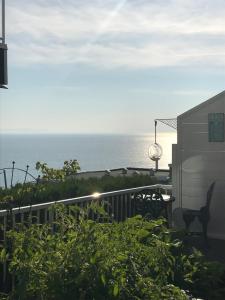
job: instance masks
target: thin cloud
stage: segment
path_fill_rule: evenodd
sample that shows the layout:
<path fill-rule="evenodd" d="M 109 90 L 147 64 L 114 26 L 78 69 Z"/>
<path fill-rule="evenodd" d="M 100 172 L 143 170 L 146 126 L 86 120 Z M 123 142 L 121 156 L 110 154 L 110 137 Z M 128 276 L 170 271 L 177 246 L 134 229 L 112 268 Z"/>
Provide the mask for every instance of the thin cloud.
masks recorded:
<path fill-rule="evenodd" d="M 71 64 L 82 63 L 107 68 L 125 67 L 132 68 L 146 68 L 166 66 L 203 65 L 225 65 L 224 47 L 225 43 L 225 2 L 220 0 L 210 1 L 203 0 L 163 1 L 107 0 L 78 1 L 66 0 L 62 1 L 42 0 L 23 0 L 19 1 L 11 0 L 8 4 L 7 21 L 9 50 L 10 58 L 14 64 L 26 65 L 39 63 L 46 64 Z"/>

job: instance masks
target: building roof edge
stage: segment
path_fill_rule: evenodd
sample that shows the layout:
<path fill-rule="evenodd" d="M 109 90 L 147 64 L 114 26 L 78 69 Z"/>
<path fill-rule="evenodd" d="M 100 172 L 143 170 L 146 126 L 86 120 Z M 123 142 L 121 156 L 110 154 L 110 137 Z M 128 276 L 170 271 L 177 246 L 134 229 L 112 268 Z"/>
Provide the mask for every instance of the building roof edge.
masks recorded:
<path fill-rule="evenodd" d="M 185 117 L 194 112 L 197 111 L 203 107 L 214 102 L 214 101 L 218 101 L 222 95 L 225 95 L 225 90 L 223 90 L 223 91 L 216 95 L 203 102 L 196 106 L 179 115 L 177 118 L 178 119 L 183 119 L 181 118 Z"/>

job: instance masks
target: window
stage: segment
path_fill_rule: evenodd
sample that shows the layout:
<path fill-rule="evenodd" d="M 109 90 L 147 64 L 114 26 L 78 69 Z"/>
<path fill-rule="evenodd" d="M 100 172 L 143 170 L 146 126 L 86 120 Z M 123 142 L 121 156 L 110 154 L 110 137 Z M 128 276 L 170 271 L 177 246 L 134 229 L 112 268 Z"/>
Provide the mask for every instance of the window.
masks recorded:
<path fill-rule="evenodd" d="M 225 129 L 224 122 L 224 113 L 209 113 L 208 116 L 208 132 L 209 142 L 224 142 L 224 133 Z"/>

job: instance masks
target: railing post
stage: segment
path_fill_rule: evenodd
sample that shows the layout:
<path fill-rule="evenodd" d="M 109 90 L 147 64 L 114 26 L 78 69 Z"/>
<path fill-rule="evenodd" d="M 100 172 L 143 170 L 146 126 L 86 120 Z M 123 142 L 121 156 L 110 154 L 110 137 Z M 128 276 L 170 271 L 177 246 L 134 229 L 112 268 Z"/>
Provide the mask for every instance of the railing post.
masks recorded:
<path fill-rule="evenodd" d="M 13 164 L 11 178 L 11 186 L 12 188 L 13 181 L 14 171 L 15 165 L 15 161 L 13 161 L 12 164 Z"/>
<path fill-rule="evenodd" d="M 3 242 L 4 248 L 7 248 L 6 241 L 6 237 L 7 221 L 7 216 L 4 216 L 3 225 Z M 6 286 L 7 274 L 7 263 L 5 260 L 3 263 L 3 286 Z"/>
<path fill-rule="evenodd" d="M 25 176 L 23 185 L 24 184 L 25 184 L 27 177 L 29 166 L 28 164 L 26 167 Z"/>
<path fill-rule="evenodd" d="M 7 182 L 6 171 L 4 168 L 3 173 L 4 177 L 4 181 L 5 189 L 7 189 Z"/>

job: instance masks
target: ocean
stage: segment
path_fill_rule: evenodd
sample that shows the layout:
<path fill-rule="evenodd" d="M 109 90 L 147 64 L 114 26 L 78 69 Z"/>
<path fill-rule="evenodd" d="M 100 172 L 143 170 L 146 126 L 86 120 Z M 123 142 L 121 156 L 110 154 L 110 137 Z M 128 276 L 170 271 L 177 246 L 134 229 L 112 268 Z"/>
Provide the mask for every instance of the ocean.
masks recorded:
<path fill-rule="evenodd" d="M 0 134 L 0 168 L 12 167 L 12 161 L 15 161 L 15 168 L 26 169 L 26 166 L 29 165 L 29 172 L 37 178 L 37 172 L 34 168 L 37 161 L 45 162 L 51 167 L 58 168 L 62 167 L 65 160 L 73 159 L 77 159 L 80 165 L 82 171 L 103 170 L 124 167 L 145 167 L 149 168 L 154 167 L 154 163 L 148 158 L 148 148 L 154 141 L 154 133 L 146 135 L 113 135 L 79 134 L 23 134 Z M 163 147 L 163 155 L 159 163 L 159 168 L 168 168 L 168 164 L 171 163 L 172 149 L 172 143 L 176 143 L 176 132 L 170 132 L 166 133 L 158 133 L 157 142 Z M 16 180 L 25 175 L 15 172 L 14 179 Z M 0 186 L 3 182 L 3 175 L 0 173 Z"/>

